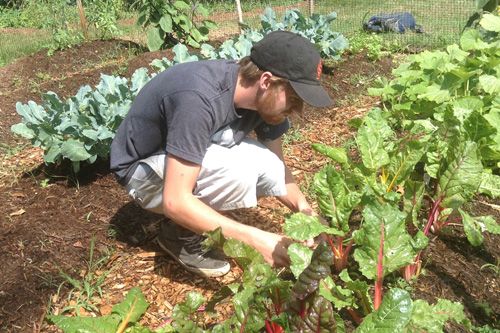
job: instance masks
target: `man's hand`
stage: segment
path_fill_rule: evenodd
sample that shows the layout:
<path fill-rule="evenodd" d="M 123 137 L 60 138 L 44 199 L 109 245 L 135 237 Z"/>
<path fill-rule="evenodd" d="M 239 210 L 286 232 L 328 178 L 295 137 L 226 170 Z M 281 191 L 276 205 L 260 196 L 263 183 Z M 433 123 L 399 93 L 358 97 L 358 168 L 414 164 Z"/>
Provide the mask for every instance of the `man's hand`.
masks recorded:
<path fill-rule="evenodd" d="M 259 232 L 252 237 L 252 245 L 258 252 L 262 254 L 266 262 L 275 267 L 284 267 L 290 265 L 290 259 L 287 253 L 288 246 L 294 242 L 291 239 L 284 236 L 260 230 Z"/>

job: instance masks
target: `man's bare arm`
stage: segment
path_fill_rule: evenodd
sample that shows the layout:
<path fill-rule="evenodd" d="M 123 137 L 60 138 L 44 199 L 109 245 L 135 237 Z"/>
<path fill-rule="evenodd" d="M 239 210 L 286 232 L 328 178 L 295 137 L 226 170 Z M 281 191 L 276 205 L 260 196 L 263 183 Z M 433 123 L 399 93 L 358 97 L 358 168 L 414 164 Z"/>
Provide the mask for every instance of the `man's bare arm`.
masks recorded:
<path fill-rule="evenodd" d="M 279 137 L 278 139 L 271 141 L 265 143 L 266 146 L 282 160 L 285 166 L 285 179 L 287 191 L 287 195 L 278 197 L 281 202 L 291 210 L 294 212 L 302 212 L 308 215 L 315 215 L 314 211 L 308 203 L 306 198 L 296 183 L 289 169 L 284 162 L 284 159 L 282 145 L 282 141 Z"/>
<path fill-rule="evenodd" d="M 171 155 L 168 155 L 166 162 L 165 179 L 163 195 L 163 210 L 166 215 L 178 224 L 197 233 L 201 233 L 213 230 L 220 227 L 225 236 L 242 241 L 253 247 L 263 255 L 265 260 L 272 265 L 279 266 L 285 266 L 289 264 L 289 260 L 286 249 L 290 242 L 286 237 L 261 230 L 251 226 L 245 225 L 222 215 L 195 197 L 192 193 L 196 183 L 200 170 L 200 166 Z"/>

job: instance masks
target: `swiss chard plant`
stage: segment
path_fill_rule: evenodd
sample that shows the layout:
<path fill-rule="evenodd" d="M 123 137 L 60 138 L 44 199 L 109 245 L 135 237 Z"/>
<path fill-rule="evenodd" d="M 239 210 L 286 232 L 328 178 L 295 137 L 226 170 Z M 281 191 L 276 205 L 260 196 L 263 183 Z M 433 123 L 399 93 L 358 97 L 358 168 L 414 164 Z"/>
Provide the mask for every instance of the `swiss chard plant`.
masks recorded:
<path fill-rule="evenodd" d="M 425 172 L 435 178 L 438 172 L 440 159 L 449 154 L 448 147 L 455 147 L 450 143 L 458 137 L 475 145 L 473 149 L 484 167 L 481 177 L 481 192 L 493 196 L 500 196 L 500 130 L 500 69 L 499 65 L 500 45 L 500 17 L 486 13 L 479 23 L 479 28 L 465 31 L 460 40 L 460 45 L 450 45 L 443 51 L 425 51 L 412 57 L 393 71 L 395 78 L 390 81 L 381 80 L 381 87 L 368 90 L 372 94 L 382 97 L 385 109 L 391 112 L 394 126 L 404 131 L 420 121 L 428 121 L 427 126 L 434 128 L 434 139 L 425 154 Z"/>
<path fill-rule="evenodd" d="M 200 294 L 192 292 L 187 294 L 185 300 L 174 307 L 170 322 L 155 332 L 197 332 L 201 333 L 258 332 L 274 333 L 291 332 L 346 332 L 345 325 L 340 313 L 340 309 L 366 306 L 367 313 L 363 315 L 355 332 L 394 332 L 400 330 L 407 332 L 441 332 L 446 322 L 450 320 L 471 327 L 464 315 L 462 305 L 445 300 L 439 300 L 433 306 L 422 300 L 413 301 L 408 292 L 397 288 L 389 289 L 381 301 L 378 309 L 373 309 L 366 282 L 351 279 L 345 269 L 338 277 L 332 273 L 333 252 L 327 243 L 321 242 L 313 252 L 310 262 L 302 271 L 296 279 L 284 276 L 265 263 L 261 255 L 246 245 L 236 241 L 222 238 L 220 229 L 211 233 L 209 240 L 214 244 L 221 246 L 226 254 L 234 259 L 244 270 L 239 280 L 222 288 L 208 301 Z M 48 320 L 58 325 L 65 333 L 82 331 L 91 332 L 122 332 L 126 329 L 131 332 L 154 332 L 147 328 L 138 324 L 140 317 L 146 310 L 148 306 L 138 288 L 133 288 L 126 297 L 125 301 L 114 307 L 110 315 L 101 317 L 77 317 L 49 316 Z M 225 320 L 213 326 L 206 326 L 201 319 L 203 313 L 215 313 L 215 305 L 231 296 L 233 307 L 233 315 Z M 364 299 L 365 305 L 359 304 L 358 299 Z"/>

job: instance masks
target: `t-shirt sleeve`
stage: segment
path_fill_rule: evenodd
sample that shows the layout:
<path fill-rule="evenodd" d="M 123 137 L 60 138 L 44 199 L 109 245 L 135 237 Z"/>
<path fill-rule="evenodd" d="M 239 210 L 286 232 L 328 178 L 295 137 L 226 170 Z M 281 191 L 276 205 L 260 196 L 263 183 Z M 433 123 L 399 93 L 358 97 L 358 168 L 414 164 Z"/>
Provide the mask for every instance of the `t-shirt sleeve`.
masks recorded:
<path fill-rule="evenodd" d="M 182 91 L 169 95 L 163 99 L 164 112 L 168 130 L 167 134 L 166 149 L 167 153 L 171 154 L 191 162 L 201 165 L 203 158 L 210 143 L 211 133 L 214 125 L 213 110 L 208 100 L 196 92 L 190 91 Z"/>
<path fill-rule="evenodd" d="M 290 127 L 290 123 L 287 117 L 287 119 L 281 123 L 277 125 L 272 125 L 265 123 L 261 124 L 255 128 L 255 132 L 259 141 L 265 142 L 266 141 L 271 141 L 276 139 L 282 136 Z"/>

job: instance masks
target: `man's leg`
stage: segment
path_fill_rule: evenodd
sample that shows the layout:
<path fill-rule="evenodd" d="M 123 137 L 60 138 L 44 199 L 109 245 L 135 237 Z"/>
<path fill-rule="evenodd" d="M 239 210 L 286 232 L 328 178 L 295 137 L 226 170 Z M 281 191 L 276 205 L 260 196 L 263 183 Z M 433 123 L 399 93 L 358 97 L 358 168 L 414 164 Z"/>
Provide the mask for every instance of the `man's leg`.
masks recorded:
<path fill-rule="evenodd" d="M 229 148 L 214 145 L 210 146 L 204 158 L 194 193 L 198 198 L 209 206 L 219 211 L 253 207 L 257 205 L 257 197 L 264 196 L 278 196 L 286 194 L 284 166 L 277 156 L 261 144 L 254 140 L 247 139 L 239 145 Z M 162 223 L 158 240 L 161 247 L 189 270 L 204 276 L 219 276 L 229 272 L 229 264 L 221 259 L 220 255 L 215 252 L 209 253 L 202 253 L 200 244 L 202 237 L 173 223 Z M 127 187 L 128 192 L 142 208 L 158 213 L 163 213 L 162 206 L 163 173 L 165 162 L 165 156 L 155 156 L 144 160 L 138 167 Z"/>
<path fill-rule="evenodd" d="M 230 269 L 230 265 L 225 259 L 222 253 L 216 249 L 207 251 L 203 249 L 201 244 L 204 239 L 204 237 L 178 225 L 168 220 L 166 220 L 160 223 L 160 228 L 157 240 L 158 245 L 168 254 L 189 271 L 205 277 L 215 277 L 225 275 Z M 162 203 L 163 181 L 163 173 L 165 161 L 165 155 L 148 157 L 140 163 L 126 187 L 129 194 L 141 207 L 149 211 L 163 215 Z"/>

